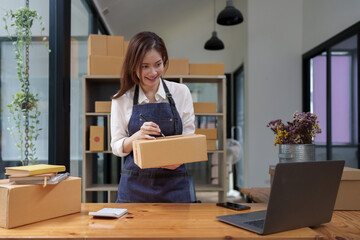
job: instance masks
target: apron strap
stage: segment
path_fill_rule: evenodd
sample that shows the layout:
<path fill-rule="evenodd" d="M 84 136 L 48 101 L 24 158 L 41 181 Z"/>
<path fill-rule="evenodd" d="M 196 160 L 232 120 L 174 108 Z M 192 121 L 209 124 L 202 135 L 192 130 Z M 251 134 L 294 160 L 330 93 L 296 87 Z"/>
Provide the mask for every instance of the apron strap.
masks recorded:
<path fill-rule="evenodd" d="M 165 83 L 166 82 L 162 79 L 161 78 L 163 85 L 164 89 L 167 97 L 170 104 L 171 110 L 173 114 L 174 120 L 175 135 L 177 135 L 181 134 L 178 127 L 179 116 L 175 105 L 175 101 L 173 100 L 172 95 L 169 90 Z"/>
<path fill-rule="evenodd" d="M 134 105 L 138 105 L 139 90 L 139 86 L 140 85 L 136 84 L 135 89 L 133 101 L 133 105 L 136 106 Z"/>
<path fill-rule="evenodd" d="M 163 87 L 167 97 L 170 104 L 170 105 L 174 120 L 175 135 L 178 135 L 182 133 L 180 133 L 178 121 L 179 121 L 179 116 L 175 105 L 175 101 L 173 100 L 172 95 L 170 92 L 163 79 L 161 79 L 163 84 Z M 137 83 L 135 87 L 133 102 L 133 106 L 138 105 L 139 91 L 139 86 Z"/>

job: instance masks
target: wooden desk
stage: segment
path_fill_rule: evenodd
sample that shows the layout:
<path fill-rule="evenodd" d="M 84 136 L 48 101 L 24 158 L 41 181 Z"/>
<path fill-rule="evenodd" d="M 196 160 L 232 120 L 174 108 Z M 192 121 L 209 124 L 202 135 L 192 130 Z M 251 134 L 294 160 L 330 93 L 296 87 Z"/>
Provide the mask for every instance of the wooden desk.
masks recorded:
<path fill-rule="evenodd" d="M 233 214 L 238 212 L 233 210 L 217 207 L 214 203 L 192 204 L 95 204 L 87 203 L 82 205 L 82 209 L 81 213 L 74 214 L 27 225 L 11 229 L 6 229 L 0 228 L 0 238 L 13 239 L 37 238 L 46 239 L 164 239 L 255 239 L 265 237 L 268 239 L 323 239 L 320 235 L 333 237 L 338 236 L 356 239 L 360 236 L 360 212 L 336 212 L 331 223 L 323 225 L 313 230 L 309 228 L 305 228 L 274 234 L 263 236 L 217 221 L 215 217 L 219 215 Z M 118 219 L 104 219 L 94 218 L 88 215 L 88 211 L 96 211 L 105 207 L 110 207 L 127 208 L 129 213 Z M 250 204 L 253 211 L 258 210 L 262 210 L 267 206 L 264 204 Z"/>

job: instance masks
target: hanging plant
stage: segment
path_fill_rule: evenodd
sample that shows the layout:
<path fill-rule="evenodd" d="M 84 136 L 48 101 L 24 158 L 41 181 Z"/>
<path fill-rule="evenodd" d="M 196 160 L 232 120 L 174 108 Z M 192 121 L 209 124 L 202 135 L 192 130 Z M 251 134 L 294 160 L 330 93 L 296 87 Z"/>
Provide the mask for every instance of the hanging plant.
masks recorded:
<path fill-rule="evenodd" d="M 29 72 L 29 46 L 32 41 L 32 35 L 31 28 L 36 21 L 39 22 L 41 29 L 41 36 L 45 29 L 43 25 L 42 18 L 35 10 L 31 10 L 27 7 L 19 9 L 15 12 L 11 10 L 7 11 L 3 19 L 8 37 L 13 43 L 16 63 L 17 76 L 20 83 L 20 92 L 12 95 L 12 101 L 7 106 L 9 110 L 9 128 L 10 134 L 15 141 L 15 145 L 20 152 L 20 156 L 19 157 L 23 165 L 29 165 L 29 159 L 33 165 L 37 162 L 35 143 L 39 137 L 39 133 L 42 129 L 39 122 L 40 112 L 38 108 L 39 99 L 38 94 L 30 93 Z M 45 46 L 48 47 L 47 38 L 44 37 Z M 13 34 L 9 33 L 11 29 L 15 32 Z"/>

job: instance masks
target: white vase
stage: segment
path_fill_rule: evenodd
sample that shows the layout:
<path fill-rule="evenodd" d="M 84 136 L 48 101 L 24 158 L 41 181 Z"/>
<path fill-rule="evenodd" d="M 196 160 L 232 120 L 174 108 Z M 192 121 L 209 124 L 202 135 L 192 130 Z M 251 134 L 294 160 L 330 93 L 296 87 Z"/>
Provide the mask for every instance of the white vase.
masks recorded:
<path fill-rule="evenodd" d="M 278 158 L 279 156 L 279 162 L 298 162 L 311 161 L 315 161 L 315 145 L 313 144 L 279 144 L 279 153 Z"/>

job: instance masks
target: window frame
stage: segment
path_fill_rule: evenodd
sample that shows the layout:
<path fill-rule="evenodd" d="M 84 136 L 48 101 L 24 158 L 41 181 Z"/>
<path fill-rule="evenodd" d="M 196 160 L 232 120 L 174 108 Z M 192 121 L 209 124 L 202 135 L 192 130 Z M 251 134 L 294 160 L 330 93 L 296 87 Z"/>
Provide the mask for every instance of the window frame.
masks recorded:
<path fill-rule="evenodd" d="M 303 54 L 302 59 L 303 83 L 303 111 L 307 112 L 310 111 L 311 101 L 311 93 L 310 95 L 311 84 L 310 80 L 311 76 L 311 59 L 326 52 L 326 125 L 327 125 L 325 130 L 327 134 L 326 139 L 326 158 L 331 161 L 333 158 L 332 148 L 335 146 L 332 142 L 332 129 L 331 112 L 332 108 L 331 101 L 331 59 L 332 47 L 336 46 L 339 43 L 354 36 L 357 36 L 357 72 L 360 68 L 360 21 L 353 25 L 331 38 L 314 48 Z M 360 119 L 360 96 L 359 98 L 360 88 L 359 84 L 360 82 L 360 74 L 358 71 L 357 78 L 357 91 L 358 95 L 357 102 L 357 119 Z M 360 152 L 359 138 L 356 143 L 354 142 L 357 147 L 357 151 Z M 360 136 L 360 122 L 358 122 L 358 136 Z M 358 168 L 360 165 L 360 159 L 358 155 L 358 164 Z"/>

